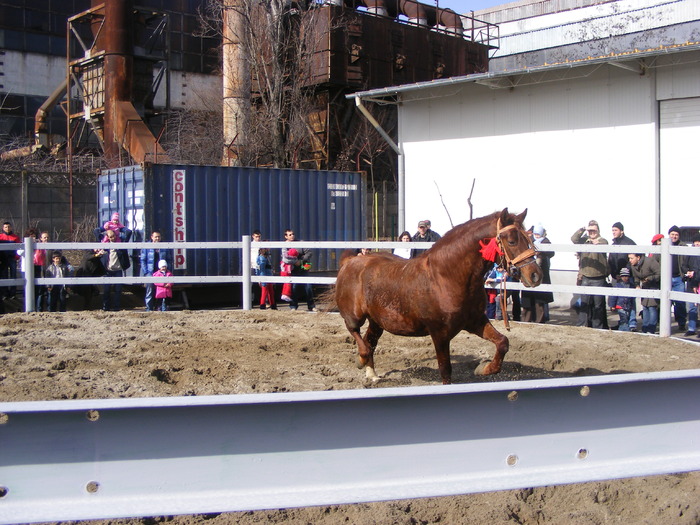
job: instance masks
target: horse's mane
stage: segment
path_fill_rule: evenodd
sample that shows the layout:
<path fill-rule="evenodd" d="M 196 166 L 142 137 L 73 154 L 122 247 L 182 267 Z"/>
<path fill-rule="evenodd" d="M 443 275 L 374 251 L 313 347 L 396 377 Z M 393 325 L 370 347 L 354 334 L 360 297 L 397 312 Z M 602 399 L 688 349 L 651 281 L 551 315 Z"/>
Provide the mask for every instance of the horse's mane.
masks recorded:
<path fill-rule="evenodd" d="M 450 230 L 440 239 L 435 243 L 429 251 L 423 253 L 421 256 L 438 257 L 449 257 L 454 256 L 456 251 L 462 251 L 473 246 L 478 253 L 479 241 L 493 236 L 492 229 L 502 212 L 495 212 L 490 215 L 470 220 L 457 226 Z"/>

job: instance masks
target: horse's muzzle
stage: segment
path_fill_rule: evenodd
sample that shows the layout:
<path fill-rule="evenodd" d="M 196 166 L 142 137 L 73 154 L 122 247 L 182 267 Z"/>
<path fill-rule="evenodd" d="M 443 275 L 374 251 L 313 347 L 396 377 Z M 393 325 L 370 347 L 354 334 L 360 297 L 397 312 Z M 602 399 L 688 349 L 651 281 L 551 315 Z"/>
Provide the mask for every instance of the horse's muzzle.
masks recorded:
<path fill-rule="evenodd" d="M 542 270 L 536 262 L 534 258 L 529 259 L 531 260 L 526 260 L 523 264 L 513 267 L 512 274 L 519 279 L 522 284 L 527 287 L 534 287 L 538 286 L 542 283 L 543 275 Z"/>

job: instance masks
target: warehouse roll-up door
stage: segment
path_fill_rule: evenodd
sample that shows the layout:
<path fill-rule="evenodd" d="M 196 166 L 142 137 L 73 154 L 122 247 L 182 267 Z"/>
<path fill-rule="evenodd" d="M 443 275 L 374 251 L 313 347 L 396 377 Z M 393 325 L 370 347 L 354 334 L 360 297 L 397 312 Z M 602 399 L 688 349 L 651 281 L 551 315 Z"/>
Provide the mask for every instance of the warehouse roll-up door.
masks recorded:
<path fill-rule="evenodd" d="M 700 214 L 698 184 L 700 180 L 700 97 L 660 101 L 660 186 L 660 219 L 661 233 L 665 234 L 671 225 L 688 226 L 700 224 Z M 630 183 L 634 185 L 634 174 L 630 174 Z M 639 213 L 646 213 L 643 209 Z"/>

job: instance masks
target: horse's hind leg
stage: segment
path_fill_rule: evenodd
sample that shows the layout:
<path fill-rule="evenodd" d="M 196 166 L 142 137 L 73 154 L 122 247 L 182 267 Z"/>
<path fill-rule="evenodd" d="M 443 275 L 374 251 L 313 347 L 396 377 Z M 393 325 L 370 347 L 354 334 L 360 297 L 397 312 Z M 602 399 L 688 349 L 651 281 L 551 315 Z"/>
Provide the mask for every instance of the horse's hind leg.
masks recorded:
<path fill-rule="evenodd" d="M 497 331 L 490 322 L 486 322 L 480 329 L 472 332 L 486 340 L 493 342 L 496 347 L 496 351 L 492 360 L 483 362 L 475 370 L 475 375 L 490 375 L 500 372 L 503 360 L 509 349 L 509 342 L 508 338 Z"/>

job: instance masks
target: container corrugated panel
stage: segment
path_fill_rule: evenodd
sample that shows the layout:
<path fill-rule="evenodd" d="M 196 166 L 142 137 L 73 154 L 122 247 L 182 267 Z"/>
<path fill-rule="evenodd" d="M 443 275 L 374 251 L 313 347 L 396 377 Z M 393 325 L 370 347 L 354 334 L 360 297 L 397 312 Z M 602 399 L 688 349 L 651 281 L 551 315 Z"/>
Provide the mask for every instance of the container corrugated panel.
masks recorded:
<path fill-rule="evenodd" d="M 321 241 L 354 241 L 363 240 L 365 179 L 363 174 L 354 172 L 178 165 L 159 164 L 107 170 L 100 178 L 101 201 L 100 206 L 101 218 L 110 216 L 113 211 L 118 211 L 129 221 L 127 225 L 136 231 L 135 239 L 147 239 L 154 228 L 161 231 L 164 241 L 210 242 L 238 241 L 256 229 L 262 230 L 264 240 L 282 241 L 285 228 L 292 228 L 298 240 Z M 241 273 L 240 250 L 212 250 L 190 250 L 176 258 L 175 269 L 191 275 L 227 275 Z M 317 271 L 336 271 L 340 250 L 314 250 L 313 269 Z M 279 261 L 279 250 L 273 250 L 273 261 Z"/>

